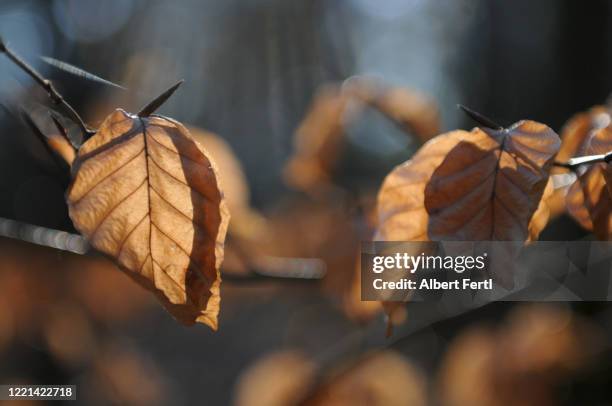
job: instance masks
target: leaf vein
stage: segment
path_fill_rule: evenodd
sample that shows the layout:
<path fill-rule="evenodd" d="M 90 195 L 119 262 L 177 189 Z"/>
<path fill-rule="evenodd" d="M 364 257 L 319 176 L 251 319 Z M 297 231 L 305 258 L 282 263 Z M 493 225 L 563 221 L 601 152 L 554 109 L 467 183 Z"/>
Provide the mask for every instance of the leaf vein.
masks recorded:
<path fill-rule="evenodd" d="M 127 195 L 119 200 L 103 217 L 93 231 L 91 238 L 93 240 L 95 239 L 95 235 L 104 223 L 114 211 L 132 196 L 145 184 L 147 179 L 145 178 L 142 182 Z"/>
<path fill-rule="evenodd" d="M 80 197 L 71 204 L 75 205 L 77 204 L 98 186 L 110 177 L 115 174 L 136 159 L 140 154 L 144 152 L 145 148 L 143 147 L 142 149 L 128 160 L 115 169 L 105 176 L 91 187 Z"/>

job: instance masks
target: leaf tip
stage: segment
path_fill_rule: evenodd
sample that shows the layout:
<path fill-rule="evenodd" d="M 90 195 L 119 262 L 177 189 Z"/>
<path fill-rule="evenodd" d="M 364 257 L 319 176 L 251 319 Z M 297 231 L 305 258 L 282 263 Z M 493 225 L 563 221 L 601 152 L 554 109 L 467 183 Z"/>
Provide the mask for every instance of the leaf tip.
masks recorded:
<path fill-rule="evenodd" d="M 496 130 L 502 130 L 503 127 L 487 117 L 461 104 L 457 104 L 457 107 L 465 113 L 469 117 L 475 121 L 479 124 L 489 129 Z"/>
<path fill-rule="evenodd" d="M 103 84 L 109 86 L 124 90 L 126 90 L 126 88 L 120 85 L 98 76 L 68 63 L 50 57 L 44 56 L 40 56 L 40 59 L 47 64 L 70 74 L 84 78 L 84 79 Z"/>
<path fill-rule="evenodd" d="M 25 109 L 21 108 L 19 108 L 19 114 L 24 123 L 38 136 L 39 135 L 45 138 L 46 138 L 38 126 L 34 121 L 30 115 Z"/>
<path fill-rule="evenodd" d="M 63 136 L 67 137 L 67 133 L 65 128 L 64 127 L 61 123 L 56 113 L 52 111 L 48 111 L 48 113 L 54 124 L 58 130 Z"/>
<path fill-rule="evenodd" d="M 145 106 L 140 111 L 137 115 L 140 117 L 147 117 L 153 113 L 164 103 L 168 100 L 179 87 L 183 84 L 184 80 L 182 79 L 161 94 L 152 101 Z"/>

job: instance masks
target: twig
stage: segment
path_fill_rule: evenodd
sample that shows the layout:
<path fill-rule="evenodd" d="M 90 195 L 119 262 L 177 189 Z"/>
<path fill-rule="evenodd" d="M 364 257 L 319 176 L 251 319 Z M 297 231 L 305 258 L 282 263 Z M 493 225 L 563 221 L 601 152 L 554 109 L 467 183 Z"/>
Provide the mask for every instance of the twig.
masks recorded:
<path fill-rule="evenodd" d="M 85 139 L 89 137 L 96 132 L 90 129 L 89 129 L 76 111 L 62 96 L 55 88 L 50 81 L 42 77 L 39 73 L 16 54 L 12 50 L 8 48 L 5 42 L 0 37 L 0 52 L 4 53 L 8 58 L 26 73 L 47 92 L 52 102 L 57 106 L 61 107 L 65 114 L 78 125 Z"/>
<path fill-rule="evenodd" d="M 478 123 L 487 128 L 495 130 L 503 130 L 504 127 L 496 123 L 492 120 L 485 116 L 461 104 L 457 104 L 457 107 L 463 111 L 466 115 Z"/>
<path fill-rule="evenodd" d="M 589 164 L 600 163 L 604 162 L 609 164 L 612 160 L 612 151 L 605 154 L 584 156 L 580 157 L 571 158 L 566 162 L 554 162 L 553 165 L 559 167 L 561 167 L 573 170 L 582 165 Z"/>
<path fill-rule="evenodd" d="M 6 237 L 39 245 L 83 255 L 89 254 L 94 251 L 83 236 L 67 232 L 24 223 L 0 217 L 0 237 Z M 261 267 L 257 269 L 252 269 L 246 274 L 240 275 L 233 273 L 223 273 L 223 280 L 237 282 L 250 282 L 273 281 L 317 281 L 324 273 L 319 273 L 317 277 L 312 274 L 303 275 L 277 272 L 275 268 L 268 269 Z M 322 261 L 314 258 L 290 258 L 264 257 L 265 261 L 288 264 L 297 260 L 304 265 L 308 264 L 310 268 L 321 265 Z"/>
<path fill-rule="evenodd" d="M 89 245 L 84 237 L 63 231 L 51 229 L 39 226 L 23 223 L 13 220 L 0 217 L 0 236 L 28 242 L 42 246 L 49 247 L 79 254 L 86 254 L 90 249 Z"/>

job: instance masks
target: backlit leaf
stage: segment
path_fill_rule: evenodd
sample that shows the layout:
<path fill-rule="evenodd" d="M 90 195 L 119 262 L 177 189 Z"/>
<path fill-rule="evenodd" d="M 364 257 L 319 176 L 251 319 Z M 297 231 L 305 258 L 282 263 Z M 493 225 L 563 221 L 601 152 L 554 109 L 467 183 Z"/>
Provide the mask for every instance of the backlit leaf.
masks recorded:
<path fill-rule="evenodd" d="M 524 241 L 528 239 L 530 221 L 539 204 L 549 177 L 550 166 L 560 144 L 559 137 L 546 125 L 531 121 L 522 121 L 507 129 L 497 130 L 476 128 L 470 133 L 469 137 L 452 148 L 434 172 L 425 190 L 425 206 L 429 215 L 428 234 L 433 240 Z"/>
<path fill-rule="evenodd" d="M 377 202 L 378 220 L 378 228 L 374 239 L 381 241 L 429 241 L 427 229 L 429 217 L 424 204 L 424 196 L 425 188 L 434 171 L 443 160 L 448 152 L 461 141 L 466 139 L 470 133 L 463 131 L 454 131 L 436 137 L 428 142 L 408 161 L 396 167 L 385 179 L 379 193 Z"/>
<path fill-rule="evenodd" d="M 570 159 L 579 156 L 586 155 L 585 148 L 588 140 L 593 131 L 606 127 L 610 122 L 610 116 L 609 109 L 604 106 L 595 106 L 587 111 L 575 114 L 563 127 L 560 134 L 562 143 L 556 158 L 557 162 L 566 162 Z M 566 196 L 570 185 L 561 187 L 555 189 L 553 194 L 547 199 L 547 203 L 550 209 L 550 217 L 556 217 L 566 211 Z M 563 174 L 568 173 L 566 169 L 559 167 L 554 167 L 550 170 L 552 174 Z"/>
<path fill-rule="evenodd" d="M 441 121 L 438 106 L 434 99 L 426 95 L 407 88 L 386 86 L 381 84 L 362 79 L 356 84 L 352 84 L 348 90 L 363 102 L 379 111 L 403 128 L 407 132 L 418 137 L 421 142 L 425 142 L 440 132 Z"/>
<path fill-rule="evenodd" d="M 538 206 L 531 219 L 528 226 L 529 234 L 528 241 L 534 241 L 538 239 L 539 235 L 549 221 L 551 214 L 551 199 L 553 198 L 555 190 L 554 191 L 553 182 L 550 177 L 549 180 L 544 190 Z"/>
<path fill-rule="evenodd" d="M 564 162 L 574 157 L 583 155 L 585 143 L 593 131 L 607 127 L 610 123 L 610 116 L 608 108 L 604 106 L 594 106 L 588 111 L 575 114 L 564 126 L 560 134 L 562 143 L 557 156 L 558 161 Z"/>
<path fill-rule="evenodd" d="M 429 141 L 408 161 L 396 167 L 385 179 L 379 192 L 377 201 L 378 227 L 373 240 L 386 241 L 429 241 L 428 228 L 429 216 L 424 205 L 424 193 L 426 185 L 437 166 L 441 163 L 448 152 L 471 133 L 464 131 L 454 131 L 436 137 Z M 393 326 L 401 323 L 405 318 L 405 307 L 403 302 L 381 302 L 387 317 L 387 337 L 392 334 Z M 416 246 L 414 255 L 421 254 Z"/>
<path fill-rule="evenodd" d="M 577 180 L 569 187 L 566 198 L 567 208 L 570 215 L 584 228 L 594 233 L 599 240 L 610 240 L 612 229 L 612 198 L 607 187 L 606 176 L 610 170 L 608 163 L 597 163 L 581 169 Z M 583 150 L 585 155 L 593 155 L 604 154 L 612 150 L 612 128 L 608 127 L 593 131 L 586 141 Z"/>
<path fill-rule="evenodd" d="M 287 164 L 284 171 L 284 177 L 288 184 L 301 190 L 308 190 L 321 185 L 328 185 L 331 181 L 331 176 L 344 144 L 343 136 L 345 127 L 344 120 L 349 98 L 338 86 L 329 86 L 322 89 L 318 92 L 308 113 L 296 132 L 294 140 L 295 152 Z"/>
<path fill-rule="evenodd" d="M 205 150 L 194 141 L 186 128 L 176 121 L 159 116 L 137 117 L 116 109 L 104 122 L 98 132 L 81 147 L 72 167 L 73 181 L 67 194 L 70 215 L 76 228 L 85 236 L 96 249 L 110 256 L 130 276 L 155 294 L 176 318 L 186 324 L 201 322 L 216 330 L 219 307 L 220 265 L 223 259 L 223 243 L 229 219 L 229 215 L 220 189 L 215 166 Z"/>
<path fill-rule="evenodd" d="M 407 88 L 388 86 L 371 78 L 358 76 L 346 81 L 340 86 L 335 85 L 323 87 L 317 94 L 310 109 L 296 132 L 295 139 L 295 152 L 285 168 L 285 179 L 289 185 L 304 191 L 312 192 L 315 188 L 328 187 L 332 185 L 333 172 L 338 162 L 345 143 L 345 132 L 349 125 L 357 119 L 366 106 L 381 113 L 408 134 L 416 136 L 423 143 L 439 132 L 440 124 L 439 112 L 436 101 L 425 95 Z"/>

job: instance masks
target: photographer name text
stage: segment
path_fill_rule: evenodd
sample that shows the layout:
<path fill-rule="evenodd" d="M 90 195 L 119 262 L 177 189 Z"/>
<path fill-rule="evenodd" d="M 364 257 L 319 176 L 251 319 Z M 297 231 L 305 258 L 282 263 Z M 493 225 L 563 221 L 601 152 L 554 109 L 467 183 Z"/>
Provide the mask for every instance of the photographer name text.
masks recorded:
<path fill-rule="evenodd" d="M 405 278 L 397 281 L 386 281 L 380 278 L 378 278 L 373 280 L 373 287 L 377 290 L 462 290 L 493 290 L 493 282 L 492 278 L 476 281 L 466 278 L 460 280 L 446 281 L 441 281 L 433 278 L 425 279 L 418 281 Z"/>

